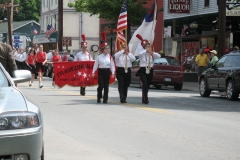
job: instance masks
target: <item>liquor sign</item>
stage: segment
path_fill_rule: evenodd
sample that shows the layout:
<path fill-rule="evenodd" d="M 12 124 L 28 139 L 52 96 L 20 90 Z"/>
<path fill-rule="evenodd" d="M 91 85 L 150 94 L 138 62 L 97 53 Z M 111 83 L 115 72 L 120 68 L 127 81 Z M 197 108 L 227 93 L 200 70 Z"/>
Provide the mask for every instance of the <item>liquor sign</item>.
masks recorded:
<path fill-rule="evenodd" d="M 226 0 L 226 16 L 240 16 L 240 2 L 236 2 L 236 0 Z"/>
<path fill-rule="evenodd" d="M 190 0 L 169 0 L 169 13 L 190 13 Z"/>

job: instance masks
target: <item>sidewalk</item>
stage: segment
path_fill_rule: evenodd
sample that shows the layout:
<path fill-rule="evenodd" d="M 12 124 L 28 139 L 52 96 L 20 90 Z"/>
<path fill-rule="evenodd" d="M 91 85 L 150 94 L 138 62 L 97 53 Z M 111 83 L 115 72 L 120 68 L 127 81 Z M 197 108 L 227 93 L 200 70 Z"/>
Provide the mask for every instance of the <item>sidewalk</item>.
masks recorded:
<path fill-rule="evenodd" d="M 183 86 L 182 90 L 192 91 L 199 92 L 198 86 L 198 82 L 183 82 Z"/>

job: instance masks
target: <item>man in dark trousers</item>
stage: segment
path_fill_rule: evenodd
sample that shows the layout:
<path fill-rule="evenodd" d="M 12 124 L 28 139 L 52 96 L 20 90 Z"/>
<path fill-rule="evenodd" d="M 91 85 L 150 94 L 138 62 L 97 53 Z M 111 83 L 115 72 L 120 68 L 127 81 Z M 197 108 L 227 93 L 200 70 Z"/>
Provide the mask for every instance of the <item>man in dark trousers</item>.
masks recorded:
<path fill-rule="evenodd" d="M 128 88 L 131 82 L 131 72 L 132 62 L 136 60 L 135 56 L 131 53 L 130 53 L 126 44 L 122 44 L 122 50 L 116 53 L 115 54 L 115 59 L 117 68 L 116 71 L 116 75 L 118 82 L 118 89 L 120 97 L 120 102 L 123 103 L 127 103 L 126 100 L 127 96 Z"/>
<path fill-rule="evenodd" d="M 14 57 L 13 58 L 12 48 L 11 46 L 3 43 L 0 43 L 0 62 L 12 78 L 13 76 L 13 71 L 16 70 L 17 70 L 17 68 Z"/>

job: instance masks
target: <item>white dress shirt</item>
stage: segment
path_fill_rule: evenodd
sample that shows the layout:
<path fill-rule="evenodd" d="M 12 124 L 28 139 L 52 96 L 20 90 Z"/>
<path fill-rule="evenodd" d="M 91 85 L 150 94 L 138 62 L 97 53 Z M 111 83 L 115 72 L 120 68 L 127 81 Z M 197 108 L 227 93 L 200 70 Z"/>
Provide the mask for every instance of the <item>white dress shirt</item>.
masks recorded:
<path fill-rule="evenodd" d="M 123 67 L 124 69 L 125 65 L 126 57 L 127 56 L 127 66 L 128 68 L 132 67 L 132 62 L 136 60 L 135 56 L 131 53 L 130 53 L 127 55 L 126 55 L 124 54 L 124 50 L 122 50 L 116 53 L 115 54 L 116 66 L 119 67 Z"/>
<path fill-rule="evenodd" d="M 21 54 L 22 53 L 15 52 L 14 57 L 16 58 L 14 59 L 20 62 L 22 62 L 26 61 L 27 53 L 25 52 Z"/>
<path fill-rule="evenodd" d="M 78 53 L 77 54 L 74 59 L 74 61 L 86 61 L 93 60 L 90 53 L 86 51 L 84 54 L 82 51 Z"/>
<path fill-rule="evenodd" d="M 113 75 L 115 72 L 115 65 L 112 57 L 108 54 L 104 55 L 106 54 L 100 54 L 95 61 L 93 68 L 92 73 L 96 73 L 94 72 L 99 68 L 110 68 L 110 69 Z"/>
<path fill-rule="evenodd" d="M 147 67 L 148 65 L 148 60 L 149 56 L 147 52 L 145 51 L 147 50 L 143 50 L 143 51 L 139 53 L 140 67 Z M 150 67 L 153 67 L 153 59 L 156 59 L 161 57 L 160 54 L 153 52 L 153 56 L 150 56 Z"/>

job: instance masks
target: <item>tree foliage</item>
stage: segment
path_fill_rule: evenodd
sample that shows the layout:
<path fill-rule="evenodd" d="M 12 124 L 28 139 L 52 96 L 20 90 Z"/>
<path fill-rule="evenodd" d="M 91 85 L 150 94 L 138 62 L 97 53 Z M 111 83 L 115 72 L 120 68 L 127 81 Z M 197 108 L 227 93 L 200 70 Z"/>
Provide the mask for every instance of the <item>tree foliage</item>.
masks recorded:
<path fill-rule="evenodd" d="M 123 0 L 75 0 L 77 1 L 68 3 L 68 7 L 75 8 L 77 12 L 86 12 L 90 13 L 91 17 L 93 15 L 98 15 L 100 19 L 101 18 L 105 20 L 115 22 L 115 27 L 119 16 L 121 8 L 123 4 Z M 133 25 L 137 25 L 141 24 L 143 19 L 147 13 L 148 9 L 143 7 L 148 1 L 149 0 L 128 0 L 127 12 L 128 14 L 128 24 Z"/>
<path fill-rule="evenodd" d="M 14 6 L 13 19 L 15 21 L 33 20 L 39 22 L 40 17 L 41 5 L 41 1 L 39 0 L 14 0 L 14 4 L 19 4 L 19 6 L 15 7 Z M 5 18 L 7 18 L 7 14 L 6 5 L 9 0 L 1 0 L 0 3 L 1 4 L 0 9 L 0 20 L 2 20 Z"/>

